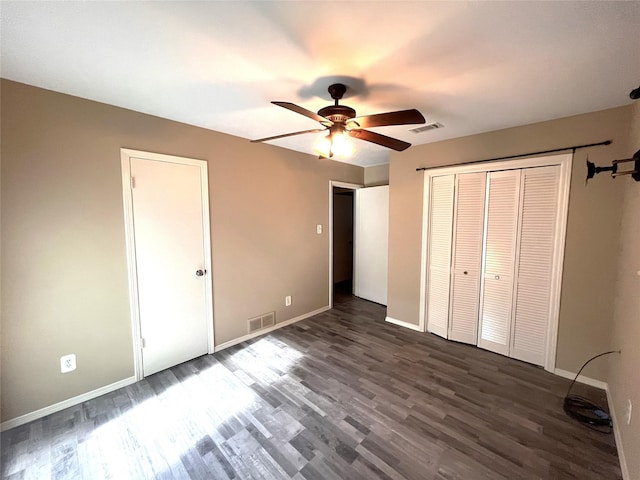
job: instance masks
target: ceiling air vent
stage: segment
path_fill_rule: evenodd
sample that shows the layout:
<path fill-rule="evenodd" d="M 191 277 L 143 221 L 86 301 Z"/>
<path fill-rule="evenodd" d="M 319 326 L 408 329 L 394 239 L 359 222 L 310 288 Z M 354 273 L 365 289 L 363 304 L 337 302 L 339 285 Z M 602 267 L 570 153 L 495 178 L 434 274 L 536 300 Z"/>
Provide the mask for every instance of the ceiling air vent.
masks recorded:
<path fill-rule="evenodd" d="M 435 122 L 428 124 L 408 130 L 411 132 L 417 134 L 427 131 L 437 129 L 443 128 L 445 126 L 444 125 L 438 122 Z"/>

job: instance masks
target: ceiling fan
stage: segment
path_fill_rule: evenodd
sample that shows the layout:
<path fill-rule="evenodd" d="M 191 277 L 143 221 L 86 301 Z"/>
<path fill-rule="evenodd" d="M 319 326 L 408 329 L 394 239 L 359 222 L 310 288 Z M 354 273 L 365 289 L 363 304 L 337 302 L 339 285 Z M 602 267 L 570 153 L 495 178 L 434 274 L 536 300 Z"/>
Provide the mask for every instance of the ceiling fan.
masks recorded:
<path fill-rule="evenodd" d="M 315 148 L 321 157 L 346 156 L 353 152 L 353 148 L 346 139 L 347 136 L 370 142 L 398 151 L 402 151 L 410 147 L 410 143 L 364 129 L 371 127 L 412 124 L 422 124 L 427 121 L 417 109 L 411 109 L 356 117 L 356 111 L 351 107 L 338 104 L 348 88 L 343 84 L 337 83 L 329 86 L 328 91 L 335 103 L 321 109 L 316 113 L 289 102 L 273 101 L 272 103 L 315 120 L 321 124 L 323 128 L 319 128 L 284 134 L 254 140 L 250 142 L 263 142 L 303 134 L 330 131 Z"/>

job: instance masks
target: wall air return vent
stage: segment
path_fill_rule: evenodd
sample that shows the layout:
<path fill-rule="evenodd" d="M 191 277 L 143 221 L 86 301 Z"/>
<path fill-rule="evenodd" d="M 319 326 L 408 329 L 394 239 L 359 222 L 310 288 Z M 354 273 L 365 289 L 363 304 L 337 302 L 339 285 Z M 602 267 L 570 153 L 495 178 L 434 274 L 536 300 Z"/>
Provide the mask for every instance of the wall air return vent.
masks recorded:
<path fill-rule="evenodd" d="M 260 316 L 248 319 L 248 332 L 251 333 L 265 328 L 270 327 L 275 325 L 275 312 L 269 312 Z"/>
<path fill-rule="evenodd" d="M 435 122 L 428 124 L 408 130 L 411 132 L 415 134 L 417 134 L 431 130 L 443 128 L 445 126 L 444 125 L 438 122 Z"/>
<path fill-rule="evenodd" d="M 262 319 L 262 328 L 264 328 L 275 325 L 275 312 L 271 312 L 267 314 L 266 314 L 261 317 Z"/>

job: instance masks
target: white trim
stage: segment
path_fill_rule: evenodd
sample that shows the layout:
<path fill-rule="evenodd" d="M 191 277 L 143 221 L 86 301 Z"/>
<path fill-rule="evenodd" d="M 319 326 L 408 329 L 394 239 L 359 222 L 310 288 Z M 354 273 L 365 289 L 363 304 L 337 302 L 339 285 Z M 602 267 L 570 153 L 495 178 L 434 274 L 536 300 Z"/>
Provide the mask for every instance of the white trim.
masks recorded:
<path fill-rule="evenodd" d="M 215 352 L 220 351 L 256 337 L 258 337 L 283 327 L 311 317 L 331 309 L 331 306 L 325 306 L 318 309 L 276 324 L 274 326 L 263 329 L 243 336 L 223 343 L 215 347 Z"/>
<path fill-rule="evenodd" d="M 483 309 L 484 305 L 482 299 L 484 298 L 485 282 L 484 274 L 486 266 L 487 236 L 488 226 L 488 218 L 490 186 L 490 172 L 485 172 L 485 190 L 484 201 L 483 222 L 481 254 L 481 262 L 479 274 L 480 276 L 479 280 L 478 313 L 478 323 L 476 332 L 477 336 L 476 345 L 480 344 L 481 334 L 481 327 L 483 315 Z"/>
<path fill-rule="evenodd" d="M 420 275 L 419 310 L 419 332 L 427 332 L 426 307 L 427 275 L 428 249 L 427 245 L 429 236 L 430 212 L 429 206 L 430 202 L 430 194 L 431 176 L 426 174 L 423 177 L 423 198 L 421 248 Z"/>
<path fill-rule="evenodd" d="M 130 385 L 138 381 L 134 375 L 127 378 L 57 403 L 4 422 L 0 426 L 0 431 L 4 431 L 38 419 L 50 414 L 54 413 L 111 392 L 123 387 Z M 328 305 L 318 309 L 282 322 L 270 327 L 221 344 L 215 347 L 216 352 L 283 327 L 314 316 L 331 309 Z"/>
<path fill-rule="evenodd" d="M 631 480 L 624 452 L 619 425 L 618 417 L 616 413 L 612 396 L 608 384 L 605 384 L 605 389 L 609 411 L 613 425 L 613 429 L 617 451 L 620 463 L 621 472 L 623 480 Z"/>
<path fill-rule="evenodd" d="M 490 162 L 484 162 L 428 168 L 424 172 L 425 176 L 436 175 L 430 172 L 437 172 L 437 175 L 456 174 L 478 172 L 485 172 L 505 170 L 510 170 L 553 165 L 560 165 L 562 161 L 566 161 L 566 158 L 572 159 L 573 153 L 555 153 L 557 154 L 536 157 L 532 157 Z"/>
<path fill-rule="evenodd" d="M 386 322 L 402 327 L 406 328 L 420 332 L 423 332 L 422 327 L 419 325 L 414 324 L 387 316 L 386 315 L 385 320 Z"/>
<path fill-rule="evenodd" d="M 333 188 L 336 187 L 354 190 L 361 188 L 364 188 L 364 185 L 344 182 L 333 180 L 329 180 L 329 206 L 328 210 L 329 214 L 328 222 L 329 248 L 329 262 L 328 269 L 329 273 L 328 304 L 329 308 L 333 308 L 333 227 Z M 354 242 L 353 240 L 354 249 L 356 244 L 355 239 L 355 208 L 354 211 Z M 353 270 L 353 285 L 355 285 L 355 267 Z M 355 260 L 355 251 L 353 256 Z"/>
<path fill-rule="evenodd" d="M 387 161 L 386 162 L 363 166 L 362 168 L 377 167 L 377 166 L 390 165 L 390 163 L 391 162 Z"/>
<path fill-rule="evenodd" d="M 560 167 L 558 201 L 555 231 L 556 235 L 554 243 L 554 257 L 552 261 L 553 269 L 550 283 L 549 316 L 550 321 L 548 325 L 546 346 L 547 350 L 544 367 L 546 371 L 553 372 L 555 367 L 559 321 L 561 289 L 562 284 L 568 213 L 569 193 L 570 189 L 573 154 L 564 154 L 560 160 Z"/>
<path fill-rule="evenodd" d="M 132 384 L 137 381 L 134 375 L 116 382 L 54 404 L 3 422 L 0 427 L 0 431 L 4 431 L 30 422 L 65 409 L 114 391 Z"/>
<path fill-rule="evenodd" d="M 122 181 L 126 248 L 128 275 L 128 285 L 130 305 L 130 313 L 132 333 L 132 340 L 134 376 L 137 381 L 143 379 L 142 370 L 142 352 L 140 342 L 141 335 L 140 330 L 139 305 L 138 301 L 137 288 L 138 281 L 137 277 L 134 230 L 133 213 L 133 202 L 131 188 L 130 151 L 121 148 L 121 159 Z"/>
<path fill-rule="evenodd" d="M 561 288 L 565 248 L 569 194 L 573 157 L 573 153 L 562 153 L 552 155 L 514 159 L 500 161 L 455 165 L 424 170 L 422 244 L 421 265 L 419 318 L 422 331 L 426 330 L 426 310 L 427 266 L 427 246 L 429 215 L 429 189 L 430 177 L 438 175 L 467 173 L 478 172 L 489 172 L 547 166 L 560 165 L 560 170 L 557 217 L 556 224 L 556 237 L 554 247 L 553 269 L 550 288 L 549 323 L 547 333 L 547 342 L 544 369 L 552 373 L 556 372 L 555 365 L 559 319 Z"/>
<path fill-rule="evenodd" d="M 458 205 L 459 201 L 458 197 L 459 189 L 459 177 L 457 174 L 453 179 L 452 205 L 451 222 L 450 250 L 449 261 L 449 292 L 448 305 L 451 306 L 453 301 L 454 293 L 455 270 L 454 259 L 456 258 L 457 246 L 457 241 L 456 241 L 458 230 L 457 220 L 458 218 Z M 446 339 L 452 339 L 452 316 L 451 308 L 449 308 L 447 319 Z"/>
<path fill-rule="evenodd" d="M 128 279 L 132 333 L 132 342 L 134 365 L 134 373 L 136 380 L 141 380 L 144 376 L 143 370 L 139 310 L 138 283 L 136 261 L 132 191 L 131 186 L 131 158 L 139 158 L 148 160 L 194 166 L 200 169 L 202 203 L 203 246 L 203 259 L 204 267 L 208 274 L 204 275 L 206 312 L 207 320 L 208 354 L 214 353 L 214 347 L 213 299 L 210 220 L 208 188 L 208 170 L 206 161 L 189 158 L 121 148 L 121 159 L 124 213 L 127 261 L 129 274 Z"/>
<path fill-rule="evenodd" d="M 202 213 L 203 239 L 203 259 L 205 268 L 208 274 L 204 275 L 205 289 L 205 303 L 207 323 L 208 354 L 212 354 L 215 350 L 215 334 L 214 323 L 213 300 L 213 273 L 212 264 L 211 241 L 209 198 L 208 165 L 207 161 L 199 161 L 201 172 Z"/>
<path fill-rule="evenodd" d="M 336 187 L 350 189 L 354 190 L 357 189 L 361 188 L 365 188 L 363 184 L 350 183 L 346 182 L 331 180 L 330 179 L 330 183 L 331 187 Z"/>
<path fill-rule="evenodd" d="M 599 380 L 584 376 L 585 375 L 580 375 L 577 379 L 578 382 L 592 386 L 603 390 L 607 390 L 607 383 Z M 575 378 L 576 373 L 557 368 L 555 368 L 552 373 L 559 376 L 572 380 Z"/>

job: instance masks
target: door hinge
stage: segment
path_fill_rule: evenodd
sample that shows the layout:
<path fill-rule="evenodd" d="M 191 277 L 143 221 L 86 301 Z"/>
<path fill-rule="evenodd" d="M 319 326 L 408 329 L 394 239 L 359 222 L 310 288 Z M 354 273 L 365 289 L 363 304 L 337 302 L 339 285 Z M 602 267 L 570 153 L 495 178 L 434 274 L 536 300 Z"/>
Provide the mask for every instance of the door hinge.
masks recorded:
<path fill-rule="evenodd" d="M 135 178 L 132 176 L 130 179 L 131 188 L 134 189 L 135 187 Z"/>
<path fill-rule="evenodd" d="M 146 342 L 144 338 L 141 338 L 141 348 L 143 348 L 143 350 L 146 346 Z"/>

